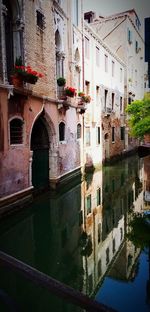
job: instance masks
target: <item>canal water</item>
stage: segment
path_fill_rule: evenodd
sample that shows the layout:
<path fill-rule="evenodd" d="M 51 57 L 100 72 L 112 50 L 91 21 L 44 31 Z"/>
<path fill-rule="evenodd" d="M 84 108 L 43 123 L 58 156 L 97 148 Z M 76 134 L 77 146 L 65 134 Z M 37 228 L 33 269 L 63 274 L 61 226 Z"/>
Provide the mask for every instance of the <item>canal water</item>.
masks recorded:
<path fill-rule="evenodd" d="M 139 311 L 143 312 L 150 311 L 150 291 L 149 248 L 136 240 L 130 240 L 128 235 L 131 231 L 131 222 L 134 218 L 134 214 L 144 212 L 150 208 L 148 193 L 146 189 L 150 159 L 146 158 L 140 159 L 134 156 L 112 165 L 104 166 L 101 170 L 97 170 L 92 174 L 86 174 L 81 182 L 75 183 L 56 192 L 49 192 L 41 195 L 35 199 L 32 205 L 0 221 L 0 250 L 9 254 L 56 279 L 121 312 Z M 0 311 L 15 311 L 15 306 L 20 311 L 46 311 L 61 312 L 73 311 L 77 312 L 82 310 L 50 294 L 45 290 L 31 282 L 27 281 L 24 277 L 1 266 L 0 267 Z"/>

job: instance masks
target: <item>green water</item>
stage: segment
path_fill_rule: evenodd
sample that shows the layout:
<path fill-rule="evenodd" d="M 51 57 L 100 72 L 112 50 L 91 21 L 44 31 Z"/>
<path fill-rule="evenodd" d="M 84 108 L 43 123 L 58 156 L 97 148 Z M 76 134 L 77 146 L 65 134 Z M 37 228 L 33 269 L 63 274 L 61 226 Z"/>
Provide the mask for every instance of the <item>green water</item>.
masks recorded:
<path fill-rule="evenodd" d="M 127 238 L 127 234 L 131 229 L 130 222 L 133 218 L 133 212 L 144 210 L 149 206 L 144 199 L 143 188 L 145 184 L 144 161 L 135 157 L 131 157 L 114 165 L 105 167 L 101 170 L 85 176 L 82 182 L 77 184 L 70 188 L 63 189 L 57 193 L 46 193 L 36 199 L 32 205 L 19 212 L 0 221 L 0 249 L 5 252 L 70 286 L 120 311 L 137 311 L 137 305 L 142 312 L 149 311 L 149 295 L 147 289 L 149 278 L 148 248 L 142 249 Z M 0 311 L 8 311 L 16 305 L 19 311 L 75 311 L 75 312 L 83 310 L 67 303 L 65 301 L 51 295 L 45 290 L 15 273 L 1 266 L 0 271 L 0 298 L 4 298 L 4 294 L 8 296 L 5 304 L 0 300 Z M 131 302 L 128 306 L 126 301 Z"/>

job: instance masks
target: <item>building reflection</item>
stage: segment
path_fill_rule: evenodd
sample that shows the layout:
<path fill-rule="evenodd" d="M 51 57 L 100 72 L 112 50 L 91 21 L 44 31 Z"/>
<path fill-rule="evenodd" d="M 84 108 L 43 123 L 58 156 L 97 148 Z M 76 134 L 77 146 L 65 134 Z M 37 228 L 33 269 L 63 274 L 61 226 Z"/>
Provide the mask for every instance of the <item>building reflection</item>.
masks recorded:
<path fill-rule="evenodd" d="M 53 192 L 43 196 L 34 202 L 34 205 L 22 213 L 10 218 L 10 222 L 1 222 L 0 231 L 0 249 L 31 265 L 39 270 L 80 291 L 92 296 L 103 282 L 105 275 L 121 280 L 126 281 L 134 279 L 137 273 L 137 262 L 140 252 L 140 248 L 136 248 L 131 241 L 127 239 L 126 234 L 130 232 L 130 228 L 129 224 L 132 219 L 135 212 L 142 212 L 147 204 L 144 194 L 148 190 L 149 184 L 144 181 L 149 181 L 148 169 L 148 161 L 144 162 L 143 168 L 143 160 L 131 157 L 115 165 L 108 166 L 94 172 L 85 176 L 81 184 L 79 183 L 72 187 L 62 190 L 58 193 Z M 24 303 L 24 310 L 28 310 L 31 305 L 35 311 L 41 311 L 42 307 L 54 307 L 61 311 L 78 311 L 75 307 L 71 308 L 63 302 L 51 297 L 46 293 L 28 284 L 21 278 L 16 275 L 5 272 L 1 272 L 0 288 L 4 289 L 13 296 L 17 302 L 18 296 L 20 302 Z M 39 296 L 39 302 L 34 298 Z M 28 300 L 25 299 L 28 292 Z"/>
<path fill-rule="evenodd" d="M 101 284 L 106 274 L 117 279 L 128 280 L 134 278 L 136 271 L 136 263 L 140 252 L 140 248 L 135 248 L 132 242 L 126 239 L 126 234 L 130 231 L 130 227 L 128 225 L 135 212 L 139 212 L 143 210 L 143 197 L 142 182 L 143 178 L 142 161 L 138 161 L 137 159 L 130 158 L 128 161 L 126 160 L 116 165 L 105 167 L 101 171 L 97 171 L 92 175 L 86 177 L 82 184 L 82 198 L 83 222 L 83 232 L 86 233 L 87 241 L 90 240 L 90 250 L 82 246 L 83 257 L 84 277 L 84 292 L 91 296 L 96 290 L 97 286 Z"/>

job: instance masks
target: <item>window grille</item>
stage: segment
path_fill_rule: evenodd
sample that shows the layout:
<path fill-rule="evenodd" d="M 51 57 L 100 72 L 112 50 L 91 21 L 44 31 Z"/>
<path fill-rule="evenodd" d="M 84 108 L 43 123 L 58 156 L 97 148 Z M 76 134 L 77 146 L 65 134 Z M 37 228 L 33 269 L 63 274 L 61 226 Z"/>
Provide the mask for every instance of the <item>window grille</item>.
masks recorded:
<path fill-rule="evenodd" d="M 23 124 L 22 120 L 21 120 L 17 118 L 16 118 L 10 121 L 10 144 L 22 144 L 23 142 Z"/>

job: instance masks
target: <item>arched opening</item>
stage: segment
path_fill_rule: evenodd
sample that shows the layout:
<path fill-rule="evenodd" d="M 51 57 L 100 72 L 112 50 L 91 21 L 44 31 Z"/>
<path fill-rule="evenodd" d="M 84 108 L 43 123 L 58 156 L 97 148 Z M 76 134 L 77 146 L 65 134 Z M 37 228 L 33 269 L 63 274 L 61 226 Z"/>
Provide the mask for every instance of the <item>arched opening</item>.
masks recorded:
<path fill-rule="evenodd" d="M 55 33 L 55 44 L 57 52 L 59 51 L 60 53 L 61 49 L 61 39 L 60 34 L 58 30 L 58 28 Z"/>
<path fill-rule="evenodd" d="M 11 145 L 16 144 L 14 145 L 18 144 L 22 144 L 23 142 L 23 123 L 22 119 L 18 118 L 13 118 L 10 122 L 9 126 L 10 134 L 9 132 L 10 139 L 10 143 Z"/>
<path fill-rule="evenodd" d="M 75 59 L 76 63 L 79 63 L 80 61 L 80 55 L 79 50 L 80 49 L 76 48 L 75 55 Z"/>
<path fill-rule="evenodd" d="M 22 56 L 22 54 L 21 43 L 23 38 L 22 33 L 22 22 L 20 14 L 20 10 L 19 5 L 17 0 L 13 1 L 7 0 L 3 0 L 3 4 L 4 10 L 3 8 L 4 14 L 3 13 L 4 21 L 4 36 L 5 40 L 6 60 L 6 71 L 8 80 L 10 79 L 10 75 L 14 66 L 14 65 L 16 58 Z"/>
<path fill-rule="evenodd" d="M 59 141 L 64 141 L 65 139 L 65 123 L 64 122 L 60 122 L 59 127 Z"/>
<path fill-rule="evenodd" d="M 47 187 L 49 183 L 49 139 L 48 132 L 46 128 L 46 126 L 42 117 L 39 117 L 36 121 L 33 127 L 31 137 L 31 150 L 33 151 L 32 168 L 32 185 L 37 188 L 43 187 Z"/>

